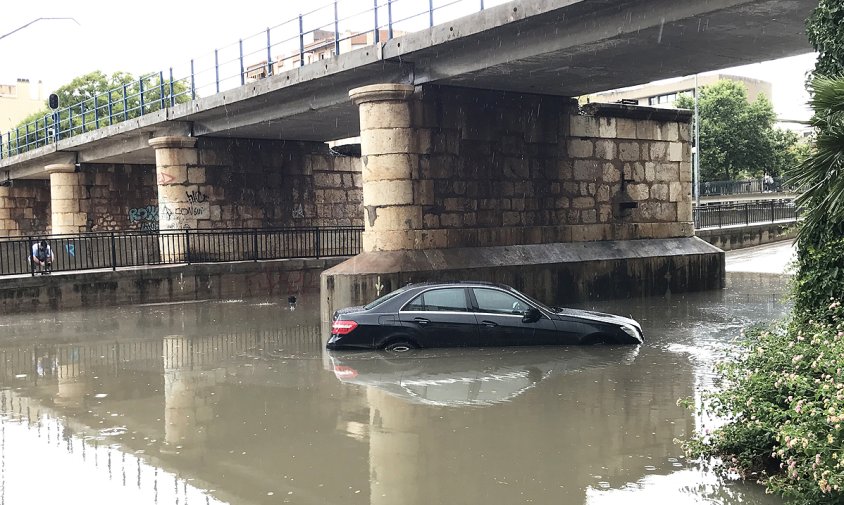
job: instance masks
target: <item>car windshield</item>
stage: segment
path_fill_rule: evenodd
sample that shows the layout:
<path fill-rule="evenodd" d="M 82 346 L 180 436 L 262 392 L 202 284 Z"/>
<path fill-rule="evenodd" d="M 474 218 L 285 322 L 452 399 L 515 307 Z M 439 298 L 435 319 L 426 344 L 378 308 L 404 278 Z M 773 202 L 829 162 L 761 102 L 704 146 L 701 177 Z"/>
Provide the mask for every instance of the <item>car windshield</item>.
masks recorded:
<path fill-rule="evenodd" d="M 386 294 L 380 297 L 375 300 L 364 306 L 364 309 L 368 310 L 374 308 L 383 303 L 404 292 L 408 287 L 403 287 L 399 289 Z"/>

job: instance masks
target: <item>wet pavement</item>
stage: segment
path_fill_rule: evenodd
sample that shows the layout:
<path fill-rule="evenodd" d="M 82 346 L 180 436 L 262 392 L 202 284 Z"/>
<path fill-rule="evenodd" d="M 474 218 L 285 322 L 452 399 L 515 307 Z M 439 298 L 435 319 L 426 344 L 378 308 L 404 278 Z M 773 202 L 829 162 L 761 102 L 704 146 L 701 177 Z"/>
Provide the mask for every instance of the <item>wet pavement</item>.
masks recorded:
<path fill-rule="evenodd" d="M 659 503 L 780 504 L 758 486 L 722 481 L 685 459 L 674 439 L 691 433 L 702 422 L 675 402 L 712 386 L 713 363 L 730 349 L 742 326 L 774 319 L 786 312 L 783 276 L 730 273 L 727 290 L 580 305 L 631 316 L 642 322 L 647 341 L 640 347 L 511 348 L 426 351 L 395 359 L 380 353 L 325 353 L 316 298 L 302 297 L 296 311 L 289 311 L 285 300 L 242 300 L 134 307 L 3 317 L 0 329 L 0 505 L 35 501 L 100 504 L 262 504 L 277 503 L 362 504 L 551 503 L 574 504 Z"/>

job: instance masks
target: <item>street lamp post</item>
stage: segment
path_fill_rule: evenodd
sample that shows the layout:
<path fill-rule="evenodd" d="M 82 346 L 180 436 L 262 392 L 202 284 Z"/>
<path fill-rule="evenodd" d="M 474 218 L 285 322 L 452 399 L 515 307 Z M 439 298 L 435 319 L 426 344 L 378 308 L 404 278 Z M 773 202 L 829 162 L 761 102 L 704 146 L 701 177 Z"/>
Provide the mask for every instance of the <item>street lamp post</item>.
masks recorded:
<path fill-rule="evenodd" d="M 39 21 L 46 20 L 69 20 L 74 21 L 79 26 L 79 22 L 75 18 L 69 17 L 39 17 L 7 33 L 0 35 L 0 40 L 15 33 L 26 28 L 31 25 Z"/>
<path fill-rule="evenodd" d="M 700 153 L 699 124 L 700 122 L 698 100 L 699 102 L 698 74 L 695 74 L 694 107 L 694 125 L 695 129 L 694 134 L 695 139 L 694 142 L 695 147 L 694 154 L 694 192 L 695 202 L 697 206 L 700 206 L 700 176 L 699 167 Z"/>

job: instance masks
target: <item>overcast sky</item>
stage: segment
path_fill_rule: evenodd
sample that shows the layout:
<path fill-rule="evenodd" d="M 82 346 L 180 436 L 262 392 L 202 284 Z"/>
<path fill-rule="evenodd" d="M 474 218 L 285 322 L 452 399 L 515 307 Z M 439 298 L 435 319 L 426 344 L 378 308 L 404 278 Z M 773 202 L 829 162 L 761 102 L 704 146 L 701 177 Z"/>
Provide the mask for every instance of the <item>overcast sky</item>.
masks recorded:
<path fill-rule="evenodd" d="M 314 0 L 309 4 L 278 0 L 239 0 L 222 8 L 217 3 L 153 0 L 131 3 L 96 0 L 38 0 L 13 3 L 14 8 L 5 7 L 0 18 L 0 36 L 9 32 L 39 17 L 72 17 L 76 20 L 43 20 L 0 40 L 0 83 L 14 83 L 17 78 L 28 78 L 31 82 L 43 81 L 45 94 L 76 77 L 96 69 L 109 73 L 120 70 L 139 74 L 161 70 L 166 73 L 172 65 L 177 77 L 188 74 L 190 58 L 197 58 L 196 70 L 213 68 L 213 49 L 228 46 L 221 54 L 221 60 L 237 57 L 239 38 L 247 39 L 246 52 L 250 52 L 250 39 L 258 52 L 250 58 L 260 62 L 265 53 L 257 49 L 267 41 L 263 31 L 295 18 L 303 7 L 316 9 L 326 4 L 328 0 Z M 806 119 L 804 80 L 813 63 L 813 55 L 739 67 L 722 72 L 739 74 L 773 82 L 773 101 L 780 117 Z M 342 0 L 341 5 L 348 7 L 341 18 L 372 5 L 370 0 Z M 365 20 L 349 21 L 347 28 L 360 30 L 370 22 L 368 14 Z M 405 0 L 399 4 L 423 8 L 427 2 Z M 465 0 L 463 9 L 476 8 L 479 0 Z M 320 18 L 330 20 L 334 10 L 326 10 Z M 485 0 L 487 6 L 502 3 L 506 0 Z M 299 28 L 296 22 L 288 27 L 296 34 Z M 459 11 L 441 14 L 455 18 Z"/>

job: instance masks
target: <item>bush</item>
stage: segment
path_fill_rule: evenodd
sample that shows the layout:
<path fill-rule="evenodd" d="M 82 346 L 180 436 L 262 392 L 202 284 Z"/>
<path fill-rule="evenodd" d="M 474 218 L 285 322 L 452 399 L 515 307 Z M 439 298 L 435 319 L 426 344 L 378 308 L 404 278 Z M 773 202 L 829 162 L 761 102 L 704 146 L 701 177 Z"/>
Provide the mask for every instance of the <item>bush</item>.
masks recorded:
<path fill-rule="evenodd" d="M 794 278 L 793 295 L 795 306 L 795 314 L 804 319 L 814 318 L 818 319 L 822 318 L 823 307 L 827 305 L 831 297 L 841 296 L 844 280 L 844 239 L 839 236 L 828 236 L 822 238 L 802 241 L 797 263 L 799 275 Z"/>
<path fill-rule="evenodd" d="M 804 504 L 841 503 L 844 499 L 844 312 L 840 301 L 829 303 L 821 321 L 782 323 L 768 329 L 756 329 L 748 332 L 741 341 L 738 354 L 718 365 L 722 389 L 704 396 L 703 409 L 728 421 L 708 435 L 700 435 L 684 443 L 685 450 L 692 457 L 720 457 L 722 470 L 758 480 L 767 486 L 768 491 L 781 495 L 790 502 Z"/>

